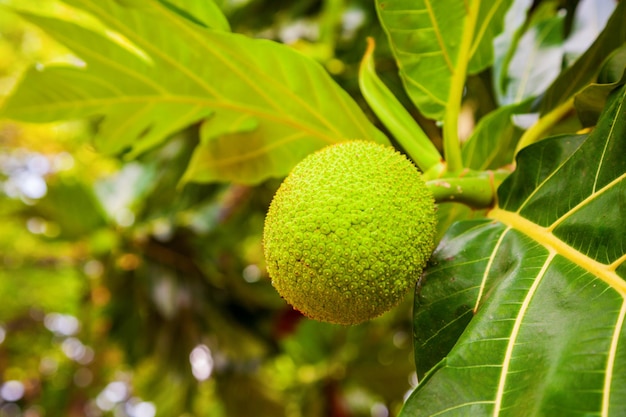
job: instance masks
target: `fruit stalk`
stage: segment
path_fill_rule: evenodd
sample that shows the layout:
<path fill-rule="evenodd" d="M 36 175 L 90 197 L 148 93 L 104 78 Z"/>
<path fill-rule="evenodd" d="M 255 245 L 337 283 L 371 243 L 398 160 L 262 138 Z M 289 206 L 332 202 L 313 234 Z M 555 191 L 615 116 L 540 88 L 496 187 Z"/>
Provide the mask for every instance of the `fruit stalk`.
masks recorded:
<path fill-rule="evenodd" d="M 475 209 L 494 207 L 497 196 L 497 188 L 510 173 L 509 171 L 499 170 L 501 171 L 487 171 L 479 172 L 467 171 L 464 175 L 459 177 L 443 178 L 432 180 L 426 182 L 427 186 L 438 203 L 447 202 L 456 202 L 463 203 Z"/>

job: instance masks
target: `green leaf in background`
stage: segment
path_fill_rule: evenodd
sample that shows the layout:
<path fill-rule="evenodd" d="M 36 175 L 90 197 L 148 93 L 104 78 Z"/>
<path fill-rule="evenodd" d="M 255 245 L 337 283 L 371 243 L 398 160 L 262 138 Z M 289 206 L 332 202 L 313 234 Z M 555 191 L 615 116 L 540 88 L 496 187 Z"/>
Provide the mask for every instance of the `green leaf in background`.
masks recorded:
<path fill-rule="evenodd" d="M 494 53 L 493 78 L 494 90 L 500 102 L 507 87 L 508 68 L 517 48 L 520 40 L 525 31 L 527 24 L 527 15 L 529 10 L 532 5 L 532 0 L 515 0 L 505 15 L 505 23 L 502 33 L 494 39 Z"/>
<path fill-rule="evenodd" d="M 81 298 L 85 292 L 86 282 L 84 277 L 73 268 L 62 265 L 49 265 L 47 269 L 37 267 L 3 268 L 0 272 L 0 295 L 3 301 L 0 307 L 0 322 L 5 323 L 11 319 L 21 315 L 28 316 L 28 312 L 38 310 L 50 312 L 59 312 L 71 314 L 76 314 L 80 313 Z M 51 280 L 51 274 L 55 276 Z"/>
<path fill-rule="evenodd" d="M 380 20 L 386 31 L 408 94 L 419 109 L 425 116 L 438 120 L 442 120 L 448 102 L 460 99 L 467 72 L 474 74 L 488 67 L 493 61 L 493 39 L 501 31 L 505 13 L 513 0 L 502 0 L 490 2 L 453 0 L 434 1 L 430 0 L 377 0 L 377 8 Z"/>
<path fill-rule="evenodd" d="M 584 88 L 580 93 L 575 96 L 574 104 L 579 118 L 584 127 L 595 126 L 601 113 L 611 92 L 626 82 L 626 44 L 615 51 L 607 60 L 600 71 L 598 78 L 598 83 L 591 84 Z"/>
<path fill-rule="evenodd" d="M 297 161 L 307 153 L 297 157 L 289 153 L 289 148 L 280 147 L 281 142 L 275 143 L 276 149 L 267 149 L 265 144 L 268 137 L 279 130 L 275 125 L 271 129 L 265 124 L 259 125 L 257 118 L 230 112 L 223 112 L 214 121 L 210 118 L 202 123 L 200 132 L 201 136 L 201 142 L 196 148 L 188 167 L 181 181 L 210 182 L 223 179 L 239 182 L 252 182 L 256 178 L 267 176 L 279 177 L 285 174 L 285 161 Z M 308 153 L 316 148 L 308 147 L 302 150 Z M 289 132 L 285 131 L 284 135 L 288 136 Z M 299 137 L 305 137 L 304 132 Z"/>
<path fill-rule="evenodd" d="M 564 54 L 563 47 L 564 16 L 557 14 L 557 5 L 551 2 L 539 4 L 538 10 L 534 12 L 528 28 L 519 38 L 512 48 L 514 52 L 510 57 L 510 61 L 506 62 L 508 68 L 500 70 L 501 76 L 496 90 L 499 102 L 505 105 L 520 102 L 529 97 L 536 96 L 546 90 L 554 79 L 559 75 Z"/>
<path fill-rule="evenodd" d="M 68 4 L 97 18 L 109 31 L 103 32 L 58 18 L 45 17 L 18 11 L 21 16 L 43 29 L 74 52 L 84 63 L 83 67 L 52 66 L 28 71 L 17 89 L 6 101 L 0 116 L 24 121 L 41 122 L 97 116 L 103 117 L 95 141 L 101 152 L 116 153 L 129 150 L 132 157 L 163 142 L 172 134 L 190 125 L 212 119 L 201 131 L 207 137 L 219 142 L 211 145 L 204 139 L 196 160 L 203 160 L 186 176 L 187 180 L 217 181 L 226 180 L 247 183 L 256 183 L 270 176 L 285 176 L 293 165 L 309 153 L 328 144 L 350 139 L 376 140 L 384 143 L 388 140 L 370 123 L 350 96 L 337 85 L 318 63 L 283 45 L 202 27 L 172 11 L 176 2 L 167 2 L 168 8 L 157 2 L 133 1 L 128 8 L 113 0 L 66 0 Z M 251 132 L 243 131 L 225 139 L 217 134 L 223 124 L 218 121 L 224 117 L 231 121 L 234 115 L 254 120 L 259 127 Z M 205 14 L 195 19 L 209 24 Z M 247 163 L 257 168 L 239 171 Z M 210 173 L 198 173 L 199 164 Z M 190 14 L 203 8 L 186 9 Z"/>
<path fill-rule="evenodd" d="M 546 91 L 542 101 L 540 110 L 541 114 L 546 114 L 569 100 L 579 91 L 595 79 L 600 68 L 600 64 L 616 49 L 623 45 L 626 40 L 626 2 L 618 2 L 614 11 L 603 30 L 586 52 L 576 60 L 576 62 L 561 73 Z"/>
<path fill-rule="evenodd" d="M 513 115 L 528 113 L 533 100 L 526 100 L 520 103 L 503 106 L 493 111 L 481 119 L 470 137 L 463 147 L 462 152 L 465 167 L 477 170 L 498 169 L 513 162 L 515 146 L 523 131 L 513 123 Z"/>
<path fill-rule="evenodd" d="M 88 237 L 92 233 L 107 225 L 106 215 L 92 188 L 76 179 L 65 179 L 61 177 L 50 182 L 46 196 L 40 200 L 33 210 L 49 221 L 55 223 L 59 228 L 59 237 L 66 239 L 79 239 Z"/>
<path fill-rule="evenodd" d="M 489 219 L 460 223 L 450 229 L 435 252 L 431 266 L 418 287 L 415 312 L 416 354 L 420 376 L 426 374 L 405 405 L 401 416 L 443 415 L 448 416 L 488 415 L 497 416 L 578 416 L 583 415 L 620 416 L 626 408 L 626 332 L 624 328 L 626 313 L 626 224 L 622 218 L 626 208 L 626 89 L 622 87 L 611 95 L 597 127 L 591 134 L 553 137 L 525 149 L 518 156 L 518 169 L 499 187 L 499 205 L 488 214 Z"/>
<path fill-rule="evenodd" d="M 586 0 L 568 3 L 565 7 L 569 10 L 567 16 L 563 12 L 563 5 L 557 1 L 542 2 L 531 8 L 534 2 L 526 0 L 516 0 L 505 17 L 505 30 L 495 40 L 494 44 L 496 55 L 494 66 L 494 83 L 499 102 L 503 104 L 515 103 L 527 97 L 541 95 L 560 73 L 564 67 L 569 65 L 584 53 L 605 25 L 615 7 L 615 2 L 611 0 Z M 571 24 L 571 33 L 567 28 Z"/>

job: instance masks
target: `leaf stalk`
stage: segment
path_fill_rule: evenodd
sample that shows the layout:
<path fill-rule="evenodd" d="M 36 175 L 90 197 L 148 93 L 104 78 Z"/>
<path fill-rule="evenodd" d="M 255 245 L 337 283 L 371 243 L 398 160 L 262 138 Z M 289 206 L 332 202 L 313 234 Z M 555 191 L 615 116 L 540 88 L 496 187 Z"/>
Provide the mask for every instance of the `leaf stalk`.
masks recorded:
<path fill-rule="evenodd" d="M 448 202 L 457 202 L 465 204 L 473 208 L 477 209 L 493 207 L 497 199 L 497 188 L 511 172 L 503 170 L 493 171 L 485 171 L 477 172 L 466 170 L 461 176 L 457 177 L 443 178 L 427 181 L 426 184 L 433 195 L 437 203 Z"/>
<path fill-rule="evenodd" d="M 516 154 L 522 149 L 542 139 L 545 133 L 565 116 L 569 112 L 574 108 L 574 96 L 569 99 L 540 118 L 528 129 L 524 133 L 521 137 L 517 145 L 515 153 Z"/>
<path fill-rule="evenodd" d="M 376 74 L 373 56 L 375 45 L 374 39 L 370 37 L 367 41 L 367 48 L 360 65 L 359 72 L 359 85 L 364 97 L 376 115 L 416 164 L 423 173 L 442 163 L 442 156 L 429 138 L 415 120 Z"/>
<path fill-rule="evenodd" d="M 452 70 L 451 85 L 444 117 L 443 132 L 443 138 L 444 156 L 447 163 L 449 172 L 457 172 L 462 170 L 463 166 L 461 151 L 461 145 L 458 132 L 458 123 L 467 74 L 469 62 L 471 58 L 470 54 L 476 26 L 480 1 L 475 0 L 471 1 L 467 9 L 467 18 L 465 23 L 458 57 L 456 66 Z"/>

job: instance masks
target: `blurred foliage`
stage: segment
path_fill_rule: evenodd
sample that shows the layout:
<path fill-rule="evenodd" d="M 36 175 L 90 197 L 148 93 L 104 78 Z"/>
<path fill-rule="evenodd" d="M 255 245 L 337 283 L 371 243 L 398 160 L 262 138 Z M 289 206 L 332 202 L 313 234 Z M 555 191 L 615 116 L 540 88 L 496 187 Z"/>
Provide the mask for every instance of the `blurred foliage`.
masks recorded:
<path fill-rule="evenodd" d="M 32 125 L 0 121 L 0 300 L 0 415 L 15 416 L 264 416 L 395 416 L 405 394 L 415 385 L 411 340 L 410 300 L 376 321 L 348 328 L 314 322 L 300 316 L 282 301 L 271 286 L 263 264 L 261 237 L 264 215 L 279 181 L 273 179 L 258 186 L 178 184 L 198 140 L 199 126 L 190 127 L 161 147 L 132 162 L 97 154 L 90 143 L 97 124 L 78 122 Z M 217 2 L 227 15 L 233 31 L 282 41 L 320 61 L 347 91 L 361 103 L 356 74 L 367 36 L 382 37 L 372 1 L 285 1 L 255 0 L 246 2 Z M 0 96 L 6 96 L 28 66 L 74 59 L 67 51 L 33 26 L 0 8 Z M 407 106 L 392 57 L 381 39 L 377 60 L 380 74 Z M 64 6 L 53 1 L 19 0 L 20 8 L 57 11 Z"/>

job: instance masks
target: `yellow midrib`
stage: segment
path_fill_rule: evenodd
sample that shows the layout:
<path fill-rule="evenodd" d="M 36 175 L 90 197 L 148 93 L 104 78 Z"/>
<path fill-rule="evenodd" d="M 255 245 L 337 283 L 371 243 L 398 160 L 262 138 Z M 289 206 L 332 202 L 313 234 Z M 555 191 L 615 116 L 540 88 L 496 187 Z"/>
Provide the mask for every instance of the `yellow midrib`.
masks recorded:
<path fill-rule="evenodd" d="M 613 376 L 617 347 L 626 314 L 626 283 L 615 271 L 616 262 L 606 265 L 591 258 L 565 243 L 552 233 L 553 228 L 542 227 L 524 218 L 518 213 L 507 211 L 500 208 L 495 208 L 487 216 L 500 222 L 509 228 L 521 232 L 548 249 L 550 253 L 550 259 L 556 254 L 560 255 L 589 272 L 603 281 L 621 295 L 624 300 L 618 318 L 613 336 L 606 366 L 601 416 L 608 417 Z M 515 342 L 509 344 L 503 366 L 503 371 L 498 386 L 493 416 L 497 416 L 500 414 L 507 376 L 507 372 Z M 523 312 L 517 317 L 512 336 L 512 342 L 517 336 L 521 322 L 520 318 L 524 316 Z M 532 286 L 535 290 L 543 274 L 541 274 Z M 531 297 L 525 299 L 522 310 L 524 310 Z M 543 272 L 550 262 L 546 262 L 542 270 Z M 530 295 L 535 291 L 531 290 Z"/>
<path fill-rule="evenodd" d="M 504 210 L 500 208 L 495 208 L 488 213 L 488 217 L 498 221 L 526 235 L 551 251 L 553 251 L 589 272 L 606 283 L 623 297 L 626 297 L 626 281 L 618 275 L 615 271 L 614 265 L 609 265 L 601 263 L 580 252 L 563 241 L 554 235 L 549 228 L 540 226 L 526 219 L 517 213 Z"/>

